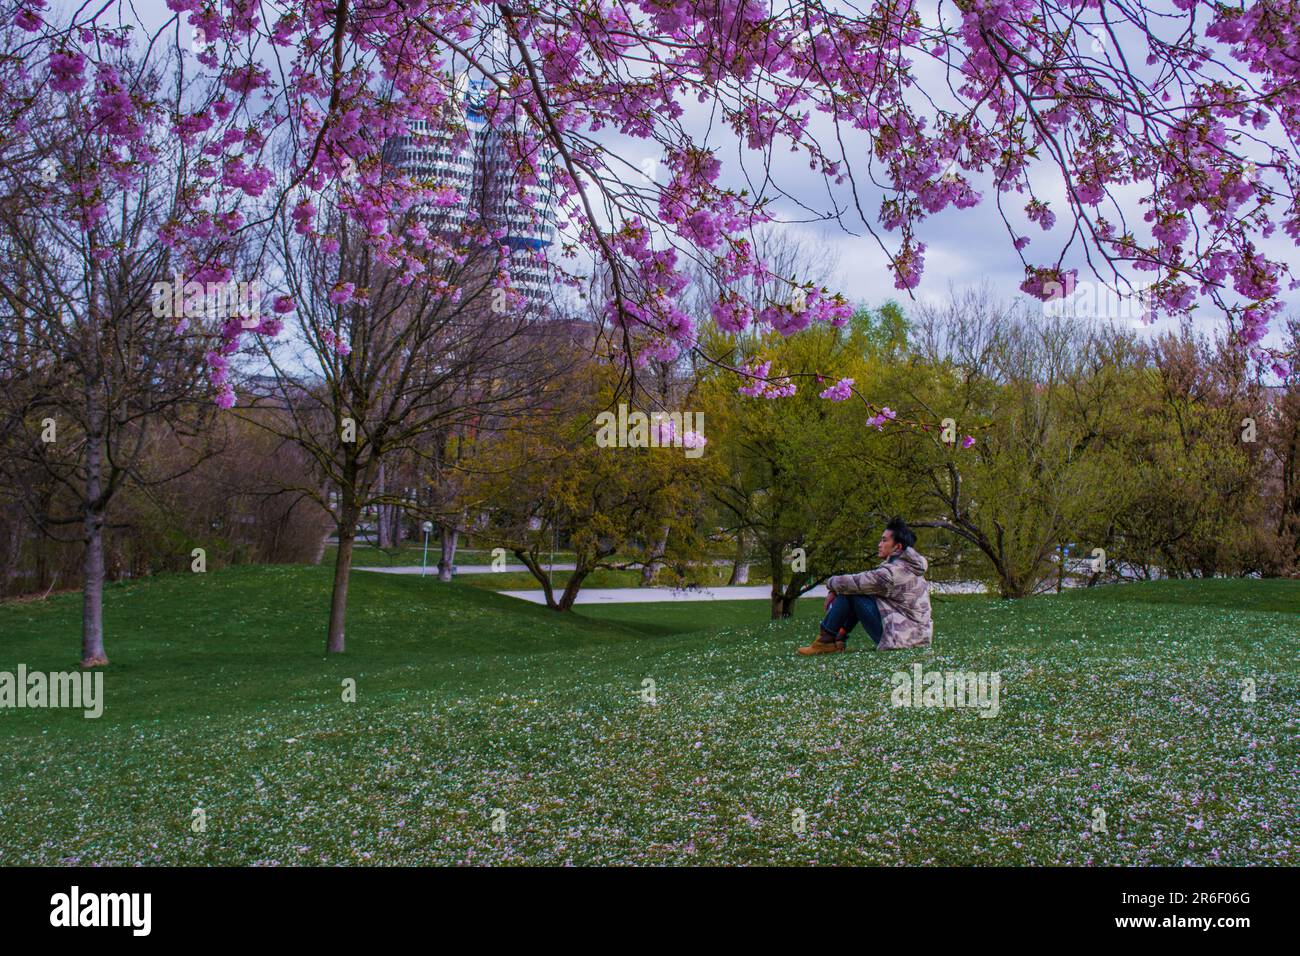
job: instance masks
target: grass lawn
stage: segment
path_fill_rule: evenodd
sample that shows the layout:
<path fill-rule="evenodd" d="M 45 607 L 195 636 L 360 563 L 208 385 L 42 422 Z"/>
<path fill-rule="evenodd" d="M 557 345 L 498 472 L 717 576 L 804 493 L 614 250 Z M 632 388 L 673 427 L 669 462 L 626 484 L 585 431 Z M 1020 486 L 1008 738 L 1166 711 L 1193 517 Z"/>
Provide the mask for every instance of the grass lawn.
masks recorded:
<path fill-rule="evenodd" d="M 764 602 L 595 605 L 564 616 L 465 584 L 359 572 L 353 578 L 348 654 L 327 659 L 322 651 L 330 567 L 240 568 L 112 586 L 106 593 L 108 668 L 104 717 L 87 721 L 79 711 L 0 710 L 0 864 L 605 863 L 1297 864 L 1300 833 L 1300 583 L 1275 581 L 1154 582 L 1010 602 L 984 597 L 937 598 L 934 649 L 796 659 L 792 649 L 812 634 L 820 602 L 801 601 L 796 621 L 769 623 Z M 78 660 L 79 595 L 0 607 L 0 670 L 67 670 Z M 891 707 L 889 675 L 916 662 L 928 669 L 1000 672 L 1000 714 L 984 720 L 975 710 Z M 346 678 L 356 680 L 356 703 L 341 700 Z M 192 832 L 192 812 L 206 812 L 206 832 Z M 1244 678 L 1254 679 L 1257 700 L 1242 701 Z M 641 700 L 644 680 L 654 680 L 656 703 Z M 1106 832 L 1092 832 L 1095 810 L 1105 811 Z"/>
<path fill-rule="evenodd" d="M 421 566 L 424 560 L 423 542 L 412 543 L 408 542 L 393 548 L 383 549 L 359 542 L 354 546 L 353 559 L 354 566 L 383 567 Z M 455 559 L 456 564 L 490 564 L 492 560 L 492 550 L 458 549 Z M 439 543 L 436 537 L 431 537 L 428 552 L 428 567 L 436 570 L 440 556 Z M 337 545 L 327 544 L 323 553 L 321 564 L 332 567 L 336 559 Z M 557 555 L 557 563 L 563 560 L 572 560 L 573 555 Z M 507 560 L 514 563 L 513 557 L 507 555 Z"/>

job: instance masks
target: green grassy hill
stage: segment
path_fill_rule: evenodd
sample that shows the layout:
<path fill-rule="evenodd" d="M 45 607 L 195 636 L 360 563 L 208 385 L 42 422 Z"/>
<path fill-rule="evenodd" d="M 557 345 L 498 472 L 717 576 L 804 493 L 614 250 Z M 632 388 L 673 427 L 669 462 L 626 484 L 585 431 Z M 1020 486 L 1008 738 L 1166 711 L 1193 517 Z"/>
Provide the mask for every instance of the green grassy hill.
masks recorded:
<path fill-rule="evenodd" d="M 585 607 L 565 616 L 465 585 L 367 573 L 354 574 L 347 654 L 327 660 L 322 651 L 330 569 L 274 566 L 162 578 L 108 589 L 106 711 L 98 721 L 67 711 L 0 710 L 0 864 L 31 863 L 967 863 L 1295 864 L 1300 826 L 1300 583 L 1271 581 L 1156 582 L 1005 603 L 984 597 L 936 599 L 937 644 L 930 650 L 796 659 L 792 648 L 812 637 L 821 602 L 802 601 L 796 621 L 772 624 L 763 602 L 652 604 Z M 70 670 L 78 658 L 79 596 L 65 595 L 44 602 L 0 606 L 0 670 Z M 1001 676 L 1000 713 L 891 707 L 890 675 L 917 662 L 931 670 L 997 671 Z M 357 703 L 341 699 L 346 678 L 356 680 Z M 206 811 L 206 832 L 191 830 L 193 810 Z M 1241 700 L 1245 678 L 1255 681 L 1257 700 Z M 645 680 L 654 681 L 655 704 L 641 699 Z M 1106 833 L 1091 829 L 1104 810 Z"/>

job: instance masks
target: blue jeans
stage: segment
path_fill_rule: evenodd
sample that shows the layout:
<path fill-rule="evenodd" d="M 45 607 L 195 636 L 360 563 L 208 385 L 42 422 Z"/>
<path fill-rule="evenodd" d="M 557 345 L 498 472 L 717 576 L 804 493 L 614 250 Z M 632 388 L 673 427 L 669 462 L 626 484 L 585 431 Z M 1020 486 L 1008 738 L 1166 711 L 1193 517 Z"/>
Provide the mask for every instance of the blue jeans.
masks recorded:
<path fill-rule="evenodd" d="M 879 644 L 883 634 L 883 624 L 876 597 L 867 595 L 836 595 L 821 624 L 822 631 L 836 636 L 842 627 L 846 636 L 858 622 L 870 636 L 875 644 Z"/>

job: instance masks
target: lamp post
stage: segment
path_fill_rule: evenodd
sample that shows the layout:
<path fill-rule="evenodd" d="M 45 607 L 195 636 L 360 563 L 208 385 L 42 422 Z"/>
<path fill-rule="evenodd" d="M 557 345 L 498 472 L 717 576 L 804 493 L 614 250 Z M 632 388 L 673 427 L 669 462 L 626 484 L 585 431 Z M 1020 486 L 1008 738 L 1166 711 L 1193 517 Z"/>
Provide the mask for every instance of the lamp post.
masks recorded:
<path fill-rule="evenodd" d="M 427 558 L 429 534 L 432 530 L 433 526 L 431 522 L 427 520 L 421 523 L 421 528 L 424 534 L 423 556 L 422 563 L 422 577 L 427 573 Z"/>

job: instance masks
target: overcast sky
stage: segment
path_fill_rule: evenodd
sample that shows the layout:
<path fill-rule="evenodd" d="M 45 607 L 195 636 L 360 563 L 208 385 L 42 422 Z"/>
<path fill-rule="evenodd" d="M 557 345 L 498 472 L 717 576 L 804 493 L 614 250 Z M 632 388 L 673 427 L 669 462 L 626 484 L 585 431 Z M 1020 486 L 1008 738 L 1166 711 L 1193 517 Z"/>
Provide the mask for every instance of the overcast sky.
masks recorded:
<path fill-rule="evenodd" d="M 963 211 L 951 207 L 919 223 L 915 235 L 926 245 L 924 274 L 920 286 L 911 293 L 918 300 L 947 300 L 949 292 L 987 283 L 1001 296 L 1016 297 L 1026 273 L 996 206 L 992 180 L 969 176 L 984 200 L 977 206 Z M 909 292 L 895 289 L 886 254 L 852 209 L 843 222 L 793 226 L 824 246 L 838 264 L 837 288 L 850 298 L 876 305 L 892 297 L 907 305 Z M 1049 203 L 1058 220 L 1048 232 L 1026 218 L 1022 210 L 1029 194 L 1005 193 L 1004 210 L 1019 234 L 1032 240 L 1023 257 L 1032 265 L 1054 265 L 1072 226 L 1063 178 L 1055 167 L 1041 162 L 1030 168 L 1034 195 Z M 710 123 L 710 105 L 684 100 L 684 126 L 716 148 L 723 163 L 723 185 L 738 189 L 751 186 L 762 165 L 758 154 L 748 150 L 715 115 Z M 1098 312 L 1148 336 L 1178 327 L 1179 319 L 1162 317 L 1148 327 L 1139 320 L 1140 307 L 1106 291 L 1090 271 L 1077 238 L 1063 265 L 1078 270 L 1080 286 L 1091 281 L 1085 299 L 1098 302 Z M 770 167 L 776 184 L 810 206 L 823 210 L 830 207 L 824 178 L 808 168 L 807 158 L 784 147 L 773 150 Z M 861 206 L 876 233 L 892 251 L 899 247 L 899 235 L 885 232 L 875 219 L 883 193 L 866 176 L 869 147 L 866 135 L 843 129 L 840 134 L 853 169 Z M 914 74 L 931 98 L 945 107 L 954 105 L 940 63 L 923 57 L 916 62 Z M 1139 239 L 1148 238 L 1140 201 L 1150 188 L 1135 184 L 1113 192 Z M 1296 245 L 1280 230 L 1257 244 L 1265 255 L 1288 264 L 1294 275 L 1300 275 Z M 838 159 L 835 131 L 824 114 L 814 113 L 810 127 L 833 159 Z M 1223 316 L 1207 299 L 1197 310 L 1196 327 L 1209 331 L 1227 327 Z M 643 142 L 607 137 L 609 144 L 636 164 L 649 155 Z M 807 220 L 808 213 L 783 199 L 774 207 L 784 219 Z M 847 184 L 831 195 L 844 206 L 851 200 Z M 1300 297 L 1293 292 L 1286 296 L 1290 313 L 1300 312 Z M 1135 287 L 1150 281 L 1150 273 L 1129 273 Z M 1265 344 L 1278 345 L 1277 321 Z M 1142 63 L 1146 47 L 1143 39 L 1139 56 L 1128 55 L 1129 61 Z M 1133 43 L 1135 38 L 1118 33 L 1122 42 Z M 1103 213 L 1115 222 L 1115 216 L 1103 206 Z M 934 3 L 923 2 L 932 12 Z"/>
<path fill-rule="evenodd" d="M 851 299 L 877 305 L 892 297 L 903 303 L 946 300 L 951 292 L 987 283 L 1000 297 L 1018 297 L 1025 266 L 997 209 L 991 180 L 969 177 L 984 199 L 978 206 L 964 210 L 950 208 L 919 223 L 915 235 L 926 245 L 925 268 L 920 286 L 911 292 L 895 289 L 886 254 L 852 209 L 841 223 L 790 226 L 823 246 L 838 266 L 833 287 Z M 1058 220 L 1048 232 L 1026 219 L 1022 209 L 1030 195 L 1012 192 L 1003 195 L 1004 210 L 1019 234 L 1032 239 L 1023 259 L 1033 265 L 1054 265 L 1073 225 L 1059 170 L 1040 162 L 1029 172 L 1035 196 L 1049 203 Z M 683 125 L 700 141 L 716 149 L 723 164 L 722 185 L 737 189 L 752 187 L 763 166 L 758 154 L 747 150 L 707 103 L 702 105 L 692 97 L 683 101 Z M 1079 303 L 1096 302 L 1096 312 L 1149 337 L 1178 327 L 1180 319 L 1161 317 L 1149 327 L 1140 322 L 1141 306 L 1105 289 L 1089 268 L 1077 237 L 1063 265 L 1079 270 Z M 786 192 L 816 209 L 827 210 L 831 204 L 823 177 L 809 168 L 805 156 L 777 147 L 771 157 L 772 178 Z M 875 219 L 883 193 L 866 176 L 869 145 L 864 133 L 841 130 L 863 212 L 891 252 L 898 249 L 899 235 L 884 232 Z M 940 62 L 918 55 L 912 73 L 931 99 L 947 109 L 955 106 Z M 1111 191 L 1140 241 L 1148 238 L 1141 200 L 1150 187 L 1132 185 Z M 598 137 L 635 167 L 658 156 L 655 145 L 605 132 Z M 1296 245 L 1279 229 L 1270 238 L 1258 240 L 1259 251 L 1300 273 Z M 1145 66 L 1146 41 L 1119 27 L 1114 34 L 1126 48 L 1126 59 L 1140 75 L 1151 68 Z M 834 128 L 824 114 L 813 112 L 810 128 L 834 160 L 839 158 Z M 1206 333 L 1227 328 L 1224 316 L 1206 299 L 1196 311 L 1195 325 Z M 1081 40 L 1096 58 L 1109 59 L 1112 42 L 1102 30 L 1081 25 L 1096 41 Z M 1187 21 L 1165 0 L 1143 3 L 1146 9 L 1167 8 L 1176 15 L 1162 26 L 1156 18 L 1153 29 L 1179 31 Z M 791 221 L 808 220 L 808 213 L 789 200 L 774 203 L 778 217 Z M 937 0 L 921 0 L 917 3 L 928 23 L 937 16 Z M 1290 315 L 1300 313 L 1300 296 L 1284 292 Z M 1149 282 L 1151 273 L 1128 273 L 1135 289 Z M 850 203 L 848 185 L 831 194 L 842 206 Z M 1277 321 L 1264 344 L 1280 345 Z M 1117 222 L 1115 212 L 1102 206 L 1103 215 Z M 950 23 L 954 10 L 950 2 L 943 7 Z M 1271 131 L 1259 135 L 1276 138 L 1276 121 Z M 1083 12 L 1083 20 L 1097 15 Z"/>

